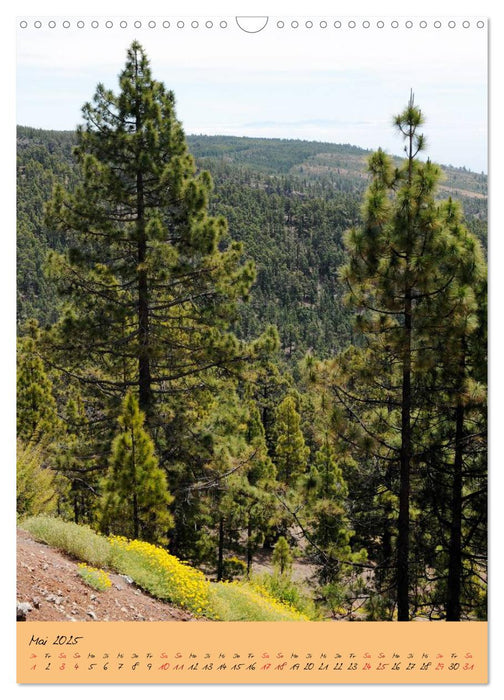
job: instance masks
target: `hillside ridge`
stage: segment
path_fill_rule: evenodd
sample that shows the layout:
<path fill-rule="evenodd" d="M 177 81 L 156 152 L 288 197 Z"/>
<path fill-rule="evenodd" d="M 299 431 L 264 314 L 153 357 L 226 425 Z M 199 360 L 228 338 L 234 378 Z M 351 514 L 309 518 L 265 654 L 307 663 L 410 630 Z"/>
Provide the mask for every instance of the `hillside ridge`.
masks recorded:
<path fill-rule="evenodd" d="M 370 155 L 374 149 L 365 148 L 356 144 L 293 138 L 240 136 L 222 134 L 185 134 L 191 151 L 196 158 L 203 157 L 221 156 L 227 152 L 232 154 L 234 150 L 245 151 L 258 147 L 277 148 L 286 148 L 297 144 L 307 152 L 322 153 L 349 154 L 366 157 Z M 39 128 L 26 125 L 17 125 L 18 143 L 28 136 L 32 138 L 36 135 L 52 135 L 54 138 L 75 141 L 76 130 L 59 130 Z M 464 166 L 454 166 L 450 164 L 440 164 L 445 172 L 463 173 L 487 180 L 487 173 L 478 172 Z M 401 154 L 391 154 L 393 158 L 398 160 L 402 159 Z"/>
<path fill-rule="evenodd" d="M 186 138 L 198 169 L 209 170 L 214 184 L 209 203 L 209 214 L 226 218 L 229 234 L 223 245 L 233 240 L 243 243 L 244 257 L 254 262 L 257 273 L 249 304 L 241 305 L 234 329 L 239 338 L 249 341 L 271 324 L 278 328 L 284 357 L 289 364 L 296 364 L 308 351 L 322 358 L 332 356 L 351 343 L 352 333 L 349 314 L 343 303 L 344 292 L 336 272 L 346 260 L 342 239 L 345 231 L 359 224 L 362 199 L 368 184 L 367 161 L 370 151 L 351 145 L 297 140 L 226 136 L 191 135 Z M 55 182 L 64 182 L 72 190 L 80 178 L 71 152 L 77 136 L 71 131 L 49 131 L 18 126 L 18 321 L 35 318 L 43 325 L 55 323 L 62 303 L 54 284 L 45 274 L 48 250 L 65 252 L 71 240 L 46 228 L 43 213 Z M 450 196 L 461 202 L 469 228 L 486 246 L 486 212 L 487 177 L 462 169 L 445 167 L 440 193 L 443 198 Z"/>
<path fill-rule="evenodd" d="M 75 559 L 48 545 L 37 541 L 25 530 L 17 529 L 17 598 L 18 616 L 27 621 L 187 621 L 196 619 L 192 614 L 148 595 L 125 576 L 111 572 L 107 572 L 112 584 L 107 591 L 98 591 L 85 584 L 78 574 L 78 563 Z"/>

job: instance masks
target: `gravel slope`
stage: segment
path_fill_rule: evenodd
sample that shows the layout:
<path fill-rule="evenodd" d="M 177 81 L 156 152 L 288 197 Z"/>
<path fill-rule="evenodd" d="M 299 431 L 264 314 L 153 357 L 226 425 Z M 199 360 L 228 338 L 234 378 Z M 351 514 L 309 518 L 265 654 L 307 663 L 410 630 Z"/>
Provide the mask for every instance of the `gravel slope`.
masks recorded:
<path fill-rule="evenodd" d="M 28 532 L 18 529 L 17 534 L 17 607 L 26 613 L 20 615 L 28 621 L 155 621 L 171 620 L 188 621 L 195 619 L 191 614 L 151 597 L 126 580 L 124 576 L 108 572 L 113 585 L 104 592 L 97 591 L 85 584 L 77 574 L 77 561 L 55 549 L 35 541 Z"/>

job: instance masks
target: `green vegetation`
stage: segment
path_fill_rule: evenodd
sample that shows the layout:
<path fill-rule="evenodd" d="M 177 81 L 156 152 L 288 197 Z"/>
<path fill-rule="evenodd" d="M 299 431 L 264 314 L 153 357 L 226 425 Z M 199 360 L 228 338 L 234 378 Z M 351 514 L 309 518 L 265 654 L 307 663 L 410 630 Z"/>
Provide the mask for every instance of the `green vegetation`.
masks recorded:
<path fill-rule="evenodd" d="M 350 230 L 346 238 L 350 261 L 340 272 L 349 289 L 348 302 L 359 310 L 356 324 L 367 343 L 364 348 L 352 348 L 342 361 L 342 370 L 334 386 L 337 404 L 341 411 L 351 413 L 349 430 L 355 435 L 355 415 L 360 416 L 362 452 L 367 456 L 373 454 L 380 461 L 396 461 L 399 467 L 396 473 L 398 498 L 396 561 L 388 566 L 394 573 L 399 620 L 410 620 L 411 553 L 412 506 L 414 494 L 420 491 L 415 466 L 425 464 L 426 439 L 432 440 L 444 419 L 454 440 L 438 448 L 445 452 L 446 469 L 451 469 L 455 493 L 451 494 L 452 512 L 448 514 L 450 562 L 447 574 L 451 578 L 450 567 L 457 567 L 457 581 L 462 577 L 462 499 L 470 501 L 475 494 L 475 464 L 472 478 L 467 480 L 468 492 L 463 496 L 462 462 L 471 449 L 472 440 L 464 424 L 465 406 L 474 402 L 465 392 L 485 393 L 483 387 L 476 388 L 472 383 L 475 379 L 468 370 L 470 336 L 478 332 L 477 291 L 487 275 L 479 244 L 463 225 L 458 207 L 450 199 L 440 204 L 434 198 L 441 170 L 429 161 L 420 163 L 417 155 L 424 149 L 424 137 L 419 131 L 424 116 L 415 105 L 412 96 L 407 107 L 394 121 L 405 141 L 407 157 L 400 169 L 394 168 L 390 158 L 379 149 L 369 160 L 372 179 L 364 204 L 362 226 Z M 460 619 L 460 593 L 457 614 L 453 618 L 447 602 L 447 619 Z M 436 561 L 428 556 L 427 567 Z M 482 471 L 476 489 L 481 486 Z"/>
<path fill-rule="evenodd" d="M 297 361 L 310 349 L 319 357 L 328 357 L 352 341 L 351 317 L 341 300 L 345 291 L 336 271 L 344 261 L 343 233 L 359 220 L 361 199 L 367 184 L 366 172 L 368 152 L 351 146 L 275 139 L 253 139 L 218 136 L 187 136 L 187 145 L 199 166 L 212 174 L 213 188 L 209 201 L 209 213 L 226 218 L 228 230 L 225 239 L 242 242 L 247 257 L 255 262 L 256 274 L 249 303 L 239 305 L 234 326 L 238 336 L 251 339 L 271 323 L 278 327 L 285 359 Z M 71 154 L 77 136 L 71 132 L 53 132 L 18 126 L 18 320 L 35 317 L 43 323 L 55 321 L 61 302 L 53 281 L 43 274 L 48 248 L 62 252 L 66 247 L 64 237 L 53 232 L 44 221 L 43 209 L 52 192 L 52 185 L 58 178 L 73 187 L 78 180 L 78 171 Z M 442 168 L 445 177 L 440 194 L 454 197 L 462 203 L 469 227 L 480 239 L 486 249 L 487 223 L 487 176 L 453 168 Z"/>
<path fill-rule="evenodd" d="M 111 585 L 110 577 L 102 570 L 91 567 L 81 562 L 78 566 L 78 574 L 86 584 L 98 591 L 106 591 Z"/>
<path fill-rule="evenodd" d="M 228 137 L 186 136 L 176 115 L 174 94 L 154 78 L 143 48 L 136 41 L 129 47 L 117 94 L 99 83 L 76 134 L 18 128 L 18 349 L 19 515 L 56 514 L 77 528 L 72 539 L 62 523 L 49 527 L 64 549 L 95 566 L 115 566 L 157 596 L 203 615 L 234 619 L 297 619 L 301 616 L 343 619 L 484 619 L 486 615 L 486 178 L 463 169 L 443 168 L 420 158 L 424 149 L 423 114 L 412 98 L 394 122 L 407 154 L 401 159 L 347 145 Z M 40 537 L 48 524 L 38 519 L 28 523 Z M 260 563 L 268 572 L 260 583 L 254 569 Z M 94 530 L 115 536 L 109 542 Z"/>
<path fill-rule="evenodd" d="M 88 525 L 80 525 L 49 516 L 34 516 L 21 521 L 20 526 L 32 534 L 36 539 L 61 550 L 79 560 L 100 568 L 109 566 L 111 559 L 111 546 L 108 540 L 95 532 Z"/>
<path fill-rule="evenodd" d="M 267 591 L 271 597 L 297 611 L 311 620 L 316 620 L 320 618 L 320 611 L 316 606 L 310 594 L 298 584 L 294 583 L 288 573 L 284 574 L 277 572 L 278 573 L 257 575 L 252 578 L 252 584 L 263 591 Z"/>
<path fill-rule="evenodd" d="M 49 438 L 57 434 L 58 422 L 56 402 L 53 393 L 53 386 L 45 370 L 43 361 L 38 352 L 37 343 L 39 332 L 36 323 L 28 324 L 27 333 L 20 338 L 17 355 L 17 435 L 26 442 L 35 437 L 37 433 L 43 434 Z"/>
<path fill-rule="evenodd" d="M 24 442 L 18 438 L 17 445 L 16 478 L 16 492 L 17 496 L 16 511 L 19 517 L 33 516 L 54 512 L 57 498 L 57 491 L 54 472 L 44 467 L 44 455 L 46 451 L 43 444 L 34 437 L 30 441 Z"/>
<path fill-rule="evenodd" d="M 284 621 L 309 619 L 305 614 L 272 596 L 269 592 L 251 584 L 243 583 L 209 583 L 199 571 L 181 562 L 162 548 L 141 541 L 115 537 L 106 538 L 93 532 L 87 527 L 45 516 L 26 519 L 20 524 L 37 539 L 96 566 L 108 568 L 131 577 L 135 583 L 154 596 L 184 608 L 199 616 L 228 621 L 245 620 L 255 620 Z M 99 590 L 105 590 L 111 585 L 106 573 L 81 563 L 78 567 L 78 574 L 89 584 Z"/>
<path fill-rule="evenodd" d="M 284 536 L 280 536 L 277 541 L 273 549 L 273 554 L 272 561 L 273 565 L 278 571 L 280 577 L 286 576 L 291 572 L 293 557 L 290 547 Z"/>
<path fill-rule="evenodd" d="M 113 440 L 109 468 L 102 486 L 102 502 L 100 508 L 100 525 L 102 530 L 109 532 L 121 532 L 126 536 L 138 539 L 140 535 L 149 541 L 162 541 L 163 536 L 174 524 L 168 508 L 173 499 L 168 492 L 165 473 L 159 468 L 154 452 L 154 444 L 144 428 L 144 415 L 139 409 L 138 403 L 132 393 L 128 392 L 123 402 L 121 413 L 118 419 L 120 431 Z"/>
<path fill-rule="evenodd" d="M 218 619 L 238 621 L 306 621 L 310 619 L 306 615 L 274 598 L 267 590 L 251 583 L 242 582 L 224 583 L 212 584 L 212 603 Z"/>
<path fill-rule="evenodd" d="M 294 397 L 288 395 L 280 404 L 277 410 L 275 427 L 277 436 L 274 460 L 279 478 L 288 486 L 293 486 L 306 470 L 310 450 L 305 444 L 304 437 L 300 427 L 301 419 L 297 410 Z"/>

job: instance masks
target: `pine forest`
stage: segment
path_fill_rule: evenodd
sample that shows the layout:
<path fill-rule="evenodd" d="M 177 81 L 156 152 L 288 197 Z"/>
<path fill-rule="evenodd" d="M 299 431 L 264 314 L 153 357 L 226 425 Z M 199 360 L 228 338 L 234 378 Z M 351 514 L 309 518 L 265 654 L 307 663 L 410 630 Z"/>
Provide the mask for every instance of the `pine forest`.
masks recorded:
<path fill-rule="evenodd" d="M 50 522 L 80 527 L 132 552 L 155 551 L 159 561 L 184 562 L 200 585 L 228 582 L 228 590 L 247 590 L 304 619 L 334 621 L 485 620 L 487 594 L 487 324 L 486 319 L 487 175 L 436 164 L 428 158 L 423 112 L 412 94 L 389 110 L 401 158 L 347 144 L 224 136 L 186 135 L 177 117 L 174 93 L 157 80 L 144 49 L 136 41 L 129 47 L 117 91 L 99 83 L 76 132 L 17 127 L 17 323 L 17 508 L 19 523 Z M 175 602 L 182 591 L 159 596 Z M 196 613 L 213 618 L 200 603 Z"/>

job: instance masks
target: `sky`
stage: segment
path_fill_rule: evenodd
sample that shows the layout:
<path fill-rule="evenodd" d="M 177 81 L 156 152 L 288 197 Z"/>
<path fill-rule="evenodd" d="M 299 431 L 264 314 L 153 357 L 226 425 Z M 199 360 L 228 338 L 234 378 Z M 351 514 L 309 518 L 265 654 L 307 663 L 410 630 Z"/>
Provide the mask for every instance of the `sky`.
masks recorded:
<path fill-rule="evenodd" d="M 340 18 L 341 26 L 334 27 L 334 17 L 270 16 L 264 28 L 255 34 L 243 30 L 232 16 L 169 17 L 170 27 L 162 26 L 167 17 L 142 17 L 142 26 L 134 26 L 135 18 L 109 16 L 95 18 L 99 26 L 92 28 L 90 17 L 57 17 L 53 29 L 48 24 L 49 18 L 37 17 L 18 18 L 17 53 L 17 124 L 49 129 L 73 129 L 81 120 L 81 106 L 91 98 L 98 82 L 117 90 L 117 76 L 125 61 L 127 46 L 136 38 L 143 45 L 151 61 L 153 76 L 175 92 L 178 115 L 187 134 L 197 133 L 292 138 L 352 144 L 372 149 L 380 147 L 399 155 L 403 146 L 392 126 L 392 117 L 406 105 L 411 89 L 426 118 L 427 155 L 437 162 L 487 172 L 487 20 L 468 17 L 469 27 L 463 27 L 464 17 L 457 17 L 450 27 L 448 18 L 440 18 L 440 28 L 434 25 L 434 17 L 425 17 L 426 27 L 421 27 L 422 17 L 399 18 L 394 28 L 391 18 L 367 17 L 365 27 L 362 18 Z M 244 28 L 262 24 L 265 20 L 239 20 Z"/>

